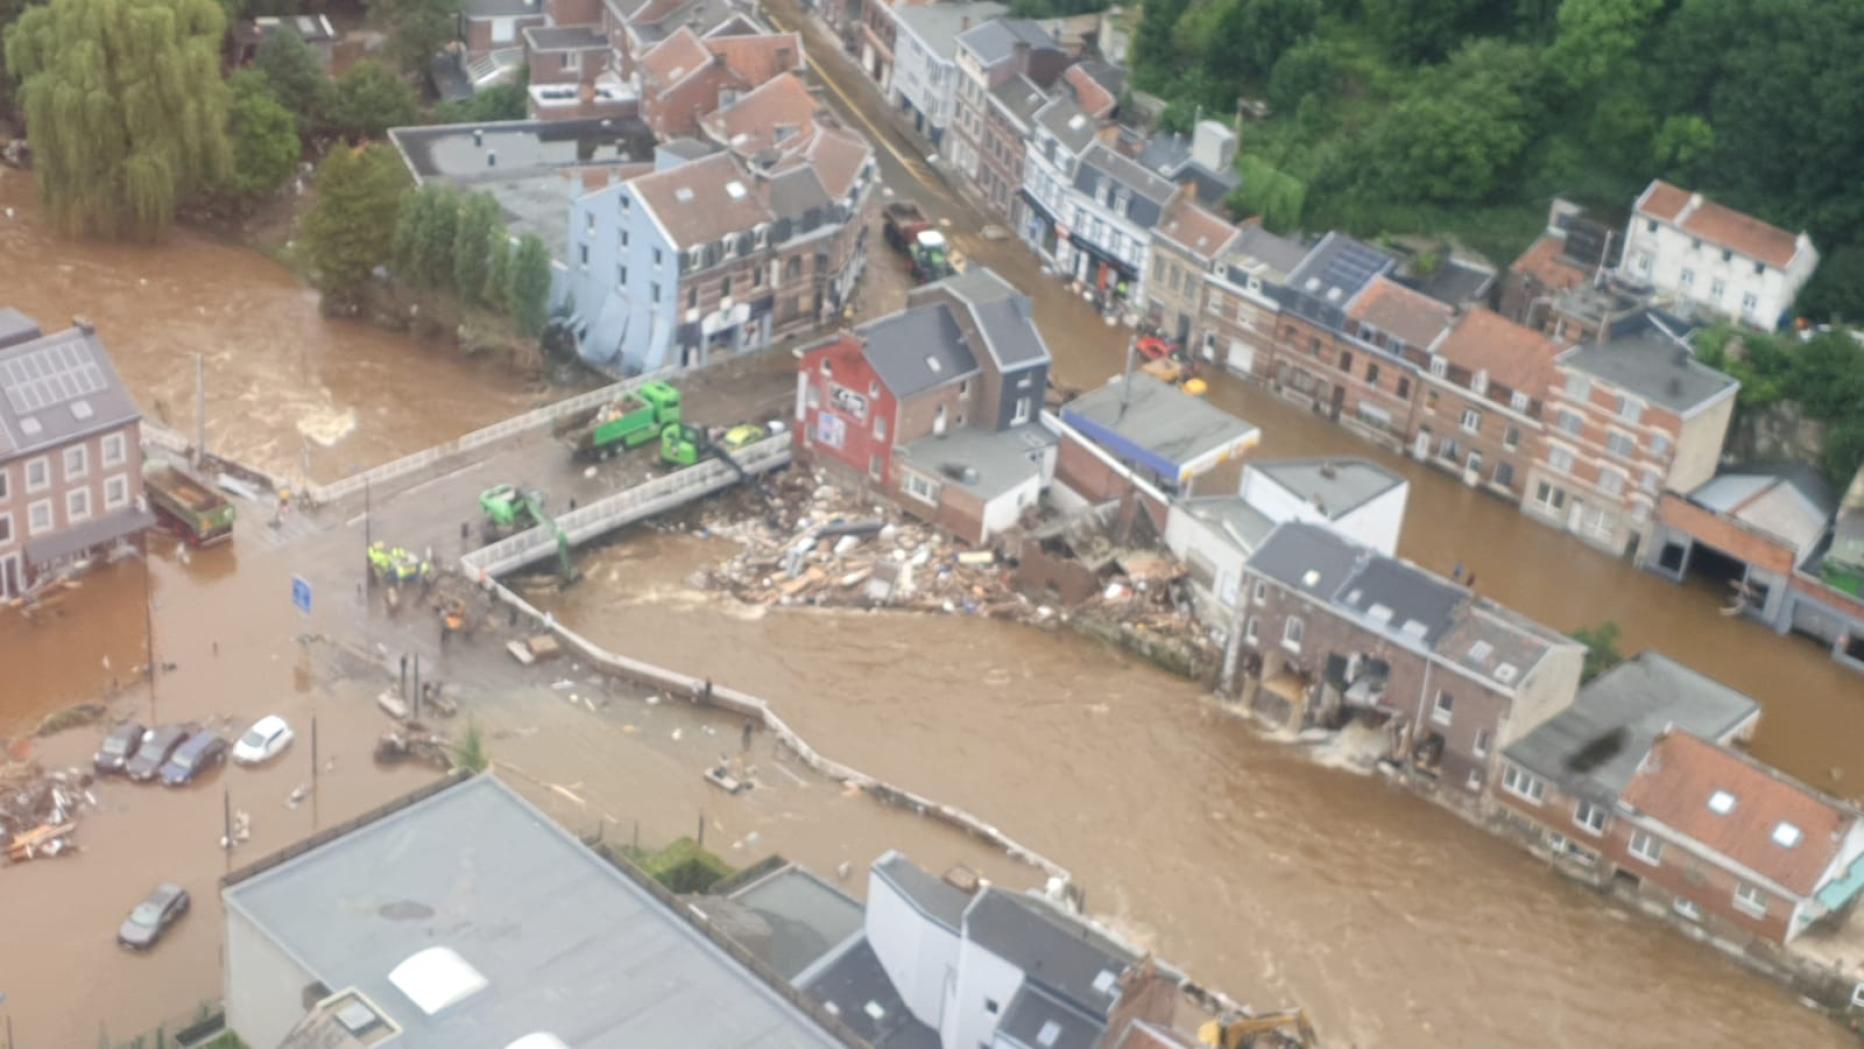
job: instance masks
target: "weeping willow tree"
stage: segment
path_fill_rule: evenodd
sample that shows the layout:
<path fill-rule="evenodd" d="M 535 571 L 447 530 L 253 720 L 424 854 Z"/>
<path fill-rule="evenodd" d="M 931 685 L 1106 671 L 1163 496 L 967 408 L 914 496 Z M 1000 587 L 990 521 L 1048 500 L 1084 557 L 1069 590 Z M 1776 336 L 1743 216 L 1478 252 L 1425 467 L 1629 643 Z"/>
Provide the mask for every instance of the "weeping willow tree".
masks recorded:
<path fill-rule="evenodd" d="M 7 69 L 18 78 L 40 192 L 55 222 L 65 233 L 153 239 L 168 229 L 178 205 L 195 192 L 216 186 L 229 171 L 231 152 L 227 132 L 229 93 L 220 76 L 219 52 L 226 21 L 218 0 L 56 0 L 26 12 L 5 36 Z"/>

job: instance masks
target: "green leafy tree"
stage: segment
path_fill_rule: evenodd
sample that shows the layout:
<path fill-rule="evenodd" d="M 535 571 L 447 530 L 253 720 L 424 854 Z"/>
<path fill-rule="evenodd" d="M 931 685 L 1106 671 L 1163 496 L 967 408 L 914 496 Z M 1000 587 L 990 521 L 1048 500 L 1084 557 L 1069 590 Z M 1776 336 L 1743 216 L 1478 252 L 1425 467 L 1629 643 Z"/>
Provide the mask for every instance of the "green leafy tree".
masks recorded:
<path fill-rule="evenodd" d="M 1663 0 L 1562 0 L 1556 14 L 1557 36 L 1544 55 L 1551 70 L 1575 90 L 1588 88 L 1621 71 L 1623 64 L 1640 48 Z"/>
<path fill-rule="evenodd" d="M 1659 127 L 1651 146 L 1653 160 L 1660 171 L 1669 178 L 1687 183 L 1693 182 L 1713 156 L 1715 145 L 1714 131 L 1706 120 L 1696 114 L 1680 114 L 1667 117 Z"/>
<path fill-rule="evenodd" d="M 548 302 L 551 280 L 549 251 L 543 241 L 535 235 L 527 234 L 519 242 L 510 263 L 508 301 L 511 315 L 520 333 L 528 337 L 540 337 L 548 319 Z"/>
<path fill-rule="evenodd" d="M 456 233 L 461 208 L 460 195 L 449 187 L 428 184 L 407 197 L 400 212 L 393 241 L 395 262 L 402 275 L 413 283 L 432 288 L 450 287 L 454 280 L 454 257 Z"/>
<path fill-rule="evenodd" d="M 1376 39 L 1396 58 L 1407 61 L 1426 62 L 1438 60 L 1454 51 L 1465 35 L 1467 22 L 1480 6 L 1480 0 L 1364 0 L 1363 7 L 1365 18 Z"/>
<path fill-rule="evenodd" d="M 388 128 L 414 124 L 419 114 L 418 97 L 412 87 L 398 75 L 376 62 L 364 61 L 354 65 L 336 82 L 329 110 L 329 124 L 353 139 L 381 137 Z"/>
<path fill-rule="evenodd" d="M 481 295 L 481 301 L 490 308 L 502 312 L 509 312 L 511 302 L 509 292 L 511 281 L 511 269 L 513 249 L 508 236 L 500 235 L 488 247 L 486 278 Z"/>
<path fill-rule="evenodd" d="M 297 169 L 302 148 L 293 114 L 275 97 L 263 75 L 251 70 L 241 70 L 228 80 L 232 98 L 228 130 L 234 148 L 229 187 L 237 194 L 247 197 L 265 196 L 279 189 Z"/>
<path fill-rule="evenodd" d="M 410 75 L 423 75 L 438 51 L 453 37 L 460 8 L 459 0 L 367 0 L 369 19 L 388 33 L 388 52 L 396 67 Z"/>
<path fill-rule="evenodd" d="M 1864 320 L 1864 247 L 1855 243 L 1842 245 L 1825 253 L 1812 279 L 1797 299 L 1796 308 L 1806 316 L 1820 321 L 1845 320 L 1853 322 Z"/>
<path fill-rule="evenodd" d="M 67 233 L 154 239 L 169 227 L 179 204 L 195 193 L 218 185 L 229 172 L 232 151 L 226 133 L 229 92 L 220 75 L 219 47 L 226 27 L 222 10 L 214 0 L 57 0 L 26 11 L 6 34 L 7 68 L 19 79 L 40 192 L 56 224 Z"/>
<path fill-rule="evenodd" d="M 351 305 L 376 268 L 390 260 L 399 209 L 408 185 L 408 176 L 396 152 L 388 146 L 377 144 L 364 147 L 335 149 L 320 167 L 316 181 L 317 201 L 304 222 L 303 246 L 318 285 L 336 305 Z"/>
<path fill-rule="evenodd" d="M 454 287 L 462 299 L 468 302 L 478 302 L 483 299 L 492 252 L 506 243 L 501 210 L 495 199 L 482 193 L 469 196 L 460 209 L 453 252 L 453 275 Z"/>
<path fill-rule="evenodd" d="M 468 100 L 444 103 L 434 109 L 434 122 L 446 124 L 473 123 L 524 119 L 528 114 L 528 94 L 529 70 L 527 66 L 520 68 L 517 79 L 513 82 L 497 84 L 478 92 Z"/>
<path fill-rule="evenodd" d="M 1269 101 L 1276 111 L 1292 115 L 1301 103 L 1310 98 L 1325 98 L 1331 95 L 1340 73 L 1331 48 L 1326 42 L 1317 38 L 1308 38 L 1285 50 L 1271 68 L 1267 92 Z"/>
<path fill-rule="evenodd" d="M 1178 74 L 1179 57 L 1175 41 L 1175 33 L 1178 22 L 1190 5 L 1190 0 L 1143 0 L 1140 21 L 1132 41 L 1130 57 L 1136 85 L 1147 90 L 1162 90 L 1169 86 Z"/>
<path fill-rule="evenodd" d="M 1591 681 L 1623 662 L 1625 657 L 1619 648 L 1620 628 L 1614 621 L 1606 621 L 1595 627 L 1576 630 L 1570 636 L 1587 648 L 1581 677 L 1582 684 Z"/>
<path fill-rule="evenodd" d="M 1495 193 L 1531 141 L 1531 112 L 1527 99 L 1534 64 L 1522 48 L 1483 40 L 1465 47 L 1453 60 L 1432 70 L 1375 127 L 1363 159 L 1362 183 L 1387 197 L 1449 203 L 1478 202 Z"/>
<path fill-rule="evenodd" d="M 278 99 L 294 114 L 302 130 L 309 131 L 321 125 L 331 103 L 333 88 L 330 78 L 315 53 L 288 24 L 281 24 L 278 30 L 267 34 L 254 61 L 254 67 L 265 79 Z"/>
<path fill-rule="evenodd" d="M 490 767 L 491 760 L 483 732 L 474 720 L 469 722 L 463 737 L 454 745 L 452 757 L 455 767 L 470 771 L 475 774 L 481 773 Z"/>

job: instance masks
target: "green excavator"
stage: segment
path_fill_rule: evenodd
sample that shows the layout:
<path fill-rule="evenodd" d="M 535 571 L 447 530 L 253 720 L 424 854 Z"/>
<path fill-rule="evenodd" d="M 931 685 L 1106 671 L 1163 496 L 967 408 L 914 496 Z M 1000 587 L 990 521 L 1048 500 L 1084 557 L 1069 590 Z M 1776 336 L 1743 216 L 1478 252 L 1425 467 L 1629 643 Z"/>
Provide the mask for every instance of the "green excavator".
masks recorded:
<path fill-rule="evenodd" d="M 500 484 L 481 493 L 480 504 L 485 516 L 484 534 L 489 543 L 541 526 L 554 534 L 557 545 L 558 572 L 563 585 L 575 582 L 576 575 L 571 554 L 571 544 L 566 532 L 546 510 L 544 493 L 510 484 Z"/>

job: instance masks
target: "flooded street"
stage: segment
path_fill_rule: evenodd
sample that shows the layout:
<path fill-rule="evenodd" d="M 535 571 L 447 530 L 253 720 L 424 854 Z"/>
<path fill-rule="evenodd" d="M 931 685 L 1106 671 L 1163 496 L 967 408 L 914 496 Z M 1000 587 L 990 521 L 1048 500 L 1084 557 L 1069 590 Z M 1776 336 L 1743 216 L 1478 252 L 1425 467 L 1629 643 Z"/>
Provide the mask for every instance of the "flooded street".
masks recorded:
<path fill-rule="evenodd" d="M 557 616 L 598 642 L 761 694 L 822 752 L 917 791 L 969 808 L 1077 873 L 1090 906 L 1200 978 L 1252 1003 L 1301 1002 L 1315 1015 L 1329 1044 L 1369 1046 L 1843 1046 L 1847 1037 L 1782 991 L 1665 928 L 1619 913 L 1511 847 L 1382 782 L 1320 767 L 1293 751 L 1264 741 L 1193 687 L 1103 646 L 1068 635 L 980 619 L 730 608 L 684 589 L 683 579 L 717 549 L 687 537 L 649 533 L 586 558 L 587 579 L 553 604 Z"/>
<path fill-rule="evenodd" d="M 446 440 L 563 395 L 524 387 L 501 363 L 472 361 L 449 347 L 431 345 L 360 323 L 328 320 L 319 313 L 316 293 L 287 269 L 256 252 L 177 228 L 165 243 L 147 247 L 60 239 L 45 221 L 29 174 L 0 168 L 0 221 L 0 302 L 31 314 L 48 330 L 65 327 L 75 315 L 91 319 L 146 416 L 192 438 L 195 424 L 195 353 L 205 356 L 209 448 L 295 480 L 308 460 L 312 478 L 327 481 Z"/>

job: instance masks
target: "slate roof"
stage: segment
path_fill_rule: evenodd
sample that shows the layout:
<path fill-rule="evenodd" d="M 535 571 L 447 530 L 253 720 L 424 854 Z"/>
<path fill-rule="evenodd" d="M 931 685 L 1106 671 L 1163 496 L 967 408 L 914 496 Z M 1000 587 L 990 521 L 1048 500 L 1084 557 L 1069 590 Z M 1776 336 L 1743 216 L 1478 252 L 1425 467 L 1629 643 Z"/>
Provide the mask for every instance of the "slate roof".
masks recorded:
<path fill-rule="evenodd" d="M 966 304 L 985 339 L 985 349 L 1002 371 L 1010 371 L 1051 360 L 1051 356 L 1034 318 L 1031 301 L 989 267 L 976 266 L 928 287 L 946 290 Z"/>
<path fill-rule="evenodd" d="M 863 343 L 863 355 L 896 398 L 903 399 L 979 373 L 978 363 L 957 322 L 944 303 L 910 308 L 875 320 L 855 329 Z"/>
<path fill-rule="evenodd" d="M 1458 308 L 1482 302 L 1493 285 L 1496 275 L 1493 271 L 1450 259 L 1443 259 L 1430 273 L 1421 275 L 1413 274 L 1402 277 L 1401 283 L 1441 303 Z"/>
<path fill-rule="evenodd" d="M 1047 94 L 1037 85 L 1027 77 L 1019 74 L 1004 81 L 991 89 L 991 93 L 1001 109 L 1027 130 L 1037 113 L 1049 100 Z"/>
<path fill-rule="evenodd" d="M 116 429 L 140 419 L 140 413 L 94 329 L 75 327 L 43 336 L 35 322 L 16 310 L 0 314 L 0 456 L 13 457 L 56 446 L 84 436 Z"/>
<path fill-rule="evenodd" d="M 863 926 L 862 905 L 814 873 L 792 864 L 734 890 L 728 900 L 757 918 L 764 934 L 747 943 L 744 938 L 734 937 L 782 978 L 793 981 L 859 933 Z M 715 898 L 705 905 L 716 907 L 720 901 Z"/>
<path fill-rule="evenodd" d="M 1450 362 L 1471 372 L 1486 371 L 1489 381 L 1534 398 L 1541 398 L 1553 381 L 1554 362 L 1564 348 L 1542 333 L 1515 323 L 1489 309 L 1477 307 L 1466 312 L 1444 340 L 1435 347 L 1435 352 Z"/>
<path fill-rule="evenodd" d="M 1306 522 L 1290 521 L 1277 527 L 1246 563 L 1252 573 L 1261 575 L 1327 603 L 1371 551 L 1348 540 L 1327 528 Z"/>
<path fill-rule="evenodd" d="M 1651 217 L 1676 226 L 1692 236 L 1776 267 L 1786 267 L 1798 252 L 1798 238 L 1790 232 L 1661 180 L 1653 180 L 1636 201 L 1635 210 L 1638 215 Z"/>
<path fill-rule="evenodd" d="M 1351 609 L 1374 622 L 1381 631 L 1393 636 L 1411 639 L 1415 643 L 1429 649 L 1451 629 L 1469 592 L 1420 569 L 1391 558 L 1373 556 L 1339 588 L 1335 601 L 1337 605 Z"/>
<path fill-rule="evenodd" d="M 972 900 L 969 895 L 922 869 L 901 853 L 890 851 L 875 861 L 872 870 L 895 888 L 929 917 L 955 933 L 960 929 L 965 910 Z"/>
<path fill-rule="evenodd" d="M 1106 1027 L 1105 1023 L 1035 985 L 1026 983 L 1016 991 L 1005 1009 L 997 1029 L 998 1037 L 1012 1039 L 1015 1045 L 1032 1049 L 1095 1049 Z"/>
<path fill-rule="evenodd" d="M 1192 182 L 1197 200 L 1210 205 L 1221 204 L 1240 184 L 1240 174 L 1232 168 L 1213 170 L 1192 159 L 1192 137 L 1179 133 L 1161 133 L 1149 137 L 1135 159 L 1142 166 L 1178 184 L 1188 181 Z"/>
<path fill-rule="evenodd" d="M 1435 651 L 1440 660 L 1454 664 L 1481 679 L 1488 688 L 1511 692 L 1526 684 L 1548 654 L 1559 648 L 1577 655 L 1581 647 L 1577 642 L 1508 608 L 1478 595 L 1472 600 L 1447 633 L 1436 642 Z"/>
<path fill-rule="evenodd" d="M 1103 143 L 1089 145 L 1078 163 L 1073 183 L 1075 190 L 1089 197 L 1094 196 L 1100 178 L 1104 176 L 1115 184 L 1126 187 L 1132 194 L 1130 207 L 1125 217 L 1139 227 L 1149 229 L 1156 225 L 1166 204 L 1177 191 L 1177 187 L 1169 181 L 1154 174 L 1130 159 L 1121 155 Z"/>
<path fill-rule="evenodd" d="M 1330 232 L 1311 248 L 1303 260 L 1287 278 L 1284 295 L 1278 296 L 1287 310 L 1331 330 L 1342 330 L 1346 321 L 1346 310 L 1352 299 L 1376 277 L 1393 270 L 1396 260 L 1390 255 L 1338 232 Z"/>
<path fill-rule="evenodd" d="M 1067 95 L 1058 94 L 1036 112 L 1035 121 L 1056 137 L 1070 154 L 1078 155 L 1095 140 L 1098 132 L 1098 123 Z"/>
<path fill-rule="evenodd" d="M 1603 345 L 1590 344 L 1567 351 L 1558 363 L 1627 390 L 1655 404 L 1682 415 L 1738 388 L 1738 381 L 1697 362 L 1686 347 L 1659 333 L 1649 331 L 1612 340 Z"/>
<path fill-rule="evenodd" d="M 1688 501 L 1781 541 L 1797 550 L 1809 550 L 1821 539 L 1837 505 L 1828 486 L 1816 471 L 1804 466 L 1784 466 L 1774 470 L 1739 468 L 1719 473 L 1689 494 Z"/>
<path fill-rule="evenodd" d="M 1838 802 L 1744 756 L 1684 732 L 1673 731 L 1658 739 L 1624 791 L 1623 801 L 1642 814 L 1802 897 L 1811 895 L 1837 855 L 1842 839 L 1857 819 L 1855 813 Z M 1720 814 L 1709 803 L 1720 792 L 1732 796 L 1732 807 Z M 1776 840 L 1784 824 L 1799 832 L 1790 846 Z"/>
<path fill-rule="evenodd" d="M 1239 496 L 1207 496 L 1179 500 L 1175 505 L 1195 518 L 1208 524 L 1246 554 L 1259 547 L 1277 524 Z"/>
<path fill-rule="evenodd" d="M 1167 205 L 1156 233 L 1201 259 L 1208 261 L 1223 255 L 1241 236 L 1241 230 L 1235 225 L 1180 193 Z"/>
<path fill-rule="evenodd" d="M 1283 285 L 1308 255 L 1309 249 L 1297 241 L 1274 234 L 1261 227 L 1258 220 L 1239 224 L 1239 235 L 1229 246 L 1222 259 L 1228 280 L 1244 286 L 1252 275 L 1266 285 Z"/>
<path fill-rule="evenodd" d="M 1271 480 L 1333 520 L 1338 520 L 1379 496 L 1406 483 L 1403 478 L 1369 460 L 1325 457 L 1251 462 L 1247 468 Z"/>
<path fill-rule="evenodd" d="M 815 131 L 815 115 L 822 106 L 801 79 L 793 73 L 784 73 L 768 80 L 729 104 L 701 118 L 707 133 L 742 154 L 749 156 L 770 148 L 782 149 L 802 145 Z M 780 128 L 785 129 L 782 139 L 778 138 Z"/>
<path fill-rule="evenodd" d="M 525 28 L 524 33 L 533 50 L 557 51 L 605 49 L 609 46 L 606 36 L 590 26 L 534 26 Z"/>
<path fill-rule="evenodd" d="M 1017 43 L 1027 44 L 1031 51 L 1059 49 L 1052 36 L 1037 23 L 1031 20 L 1007 17 L 992 20 L 963 31 L 956 37 L 958 45 L 972 52 L 985 68 L 1015 57 Z"/>
<path fill-rule="evenodd" d="M 914 1018 L 864 936 L 858 936 L 842 947 L 832 960 L 799 978 L 797 987 L 820 1002 L 874 1049 L 942 1049 L 937 1031 Z"/>
<path fill-rule="evenodd" d="M 965 938 L 1023 970 L 1026 978 L 1052 994 L 1104 1020 L 1117 996 L 1116 979 L 1137 959 L 1131 952 L 1088 923 L 1034 897 L 988 886 L 974 897 L 964 913 Z"/>
<path fill-rule="evenodd" d="M 1656 738 L 1671 726 L 1709 740 L 1724 741 L 1760 715 L 1756 700 L 1649 649 L 1615 667 L 1582 688 L 1573 704 L 1506 748 L 1508 760 L 1560 786 L 1566 792 L 1600 804 L 1614 805 Z"/>
<path fill-rule="evenodd" d="M 841 1044 L 672 908 L 592 852 L 489 773 L 451 785 L 223 887 L 224 904 L 327 987 L 356 987 L 391 1014 L 403 1032 L 394 1044 L 412 1049 L 505 1045 L 540 1028 L 575 1033 L 579 1043 L 722 1049 L 835 1046 Z M 389 972 L 420 951 L 446 946 L 486 980 L 484 988 L 429 1015 L 390 980 Z M 300 985 L 278 986 L 271 971 L 247 970 L 230 978 L 273 982 L 266 993 L 296 997 Z"/>
<path fill-rule="evenodd" d="M 955 57 L 957 37 L 968 27 L 999 18 L 1009 10 L 1007 5 L 990 0 L 972 0 L 972 2 L 946 2 L 900 5 L 893 8 L 893 17 L 903 31 L 910 33 L 922 43 L 926 49 L 939 58 L 949 61 Z"/>

